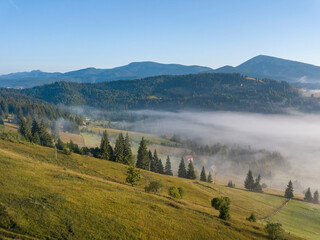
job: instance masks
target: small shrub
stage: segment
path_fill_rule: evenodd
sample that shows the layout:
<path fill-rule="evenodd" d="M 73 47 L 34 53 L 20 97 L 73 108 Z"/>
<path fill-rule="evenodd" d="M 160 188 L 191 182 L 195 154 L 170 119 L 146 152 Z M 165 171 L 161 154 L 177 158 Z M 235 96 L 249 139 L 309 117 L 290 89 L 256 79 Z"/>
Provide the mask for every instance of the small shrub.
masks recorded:
<path fill-rule="evenodd" d="M 213 198 L 211 202 L 212 207 L 213 207 L 218 210 L 219 210 L 220 213 L 219 218 L 226 220 L 230 219 L 230 212 L 229 214 L 230 208 L 230 204 L 231 202 L 229 198 L 227 197 L 222 197 L 218 198 Z"/>
<path fill-rule="evenodd" d="M 246 219 L 251 222 L 256 222 L 256 218 L 254 214 L 255 213 L 251 213 L 251 215 Z"/>
<path fill-rule="evenodd" d="M 178 187 L 178 189 L 181 199 L 186 195 L 186 192 L 184 188 L 180 187 Z"/>
<path fill-rule="evenodd" d="M 150 193 L 148 192 L 153 192 L 155 194 L 157 193 L 162 189 L 163 185 L 161 181 L 151 181 L 148 186 L 145 187 L 145 192 Z"/>
<path fill-rule="evenodd" d="M 67 155 L 71 155 L 72 151 L 71 152 L 70 148 L 66 147 L 63 148 L 63 153 Z"/>
<path fill-rule="evenodd" d="M 266 183 L 262 183 L 261 187 L 263 188 L 267 188 L 267 184 Z"/>
<path fill-rule="evenodd" d="M 282 224 L 278 223 L 276 223 L 268 222 L 266 226 L 265 227 L 265 231 L 268 233 L 269 239 L 275 240 L 280 239 L 282 239 L 282 237 L 284 230 L 282 228 Z"/>
<path fill-rule="evenodd" d="M 175 198 L 180 199 L 181 199 L 181 197 L 179 189 L 177 187 L 173 186 L 174 187 L 169 187 L 168 192 L 169 195 Z"/>

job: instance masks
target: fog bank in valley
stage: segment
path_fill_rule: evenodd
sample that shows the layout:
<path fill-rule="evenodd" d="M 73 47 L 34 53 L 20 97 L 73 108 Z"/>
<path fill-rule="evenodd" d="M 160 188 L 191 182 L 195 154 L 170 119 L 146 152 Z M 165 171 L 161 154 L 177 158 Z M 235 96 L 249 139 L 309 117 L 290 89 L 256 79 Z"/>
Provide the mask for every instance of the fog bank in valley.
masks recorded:
<path fill-rule="evenodd" d="M 287 114 L 277 115 L 231 112 L 189 112 L 185 111 L 177 112 L 172 112 L 148 111 L 138 111 L 134 113 L 143 116 L 148 116 L 143 120 L 134 122 L 131 127 L 133 130 L 153 133 L 162 135 L 175 133 L 189 138 L 196 139 L 205 144 L 214 144 L 218 142 L 225 144 L 246 146 L 250 146 L 258 149 L 262 148 L 271 151 L 278 151 L 288 160 L 292 167 L 292 172 L 296 175 L 291 178 L 296 179 L 307 184 L 319 182 L 320 164 L 320 115 L 312 114 L 304 114 L 297 112 L 291 112 Z M 291 176 L 289 172 L 287 177 Z"/>

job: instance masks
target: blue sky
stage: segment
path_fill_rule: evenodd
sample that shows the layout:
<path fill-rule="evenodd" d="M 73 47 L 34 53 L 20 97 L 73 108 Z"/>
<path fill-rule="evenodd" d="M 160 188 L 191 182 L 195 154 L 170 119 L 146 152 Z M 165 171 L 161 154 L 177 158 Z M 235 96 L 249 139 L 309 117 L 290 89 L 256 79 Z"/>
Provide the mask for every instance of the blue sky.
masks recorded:
<path fill-rule="evenodd" d="M 222 1 L 206 0 L 84 0 L 0 0 L 0 74 L 37 69 L 50 72 L 57 71 L 63 72 L 87 67 L 108 68 L 127 64 L 134 61 L 155 61 L 165 63 L 177 63 L 189 65 L 202 65 L 216 68 L 225 65 L 237 65 L 254 56 L 261 54 L 270 55 L 320 65 L 320 0 L 226 0 Z"/>

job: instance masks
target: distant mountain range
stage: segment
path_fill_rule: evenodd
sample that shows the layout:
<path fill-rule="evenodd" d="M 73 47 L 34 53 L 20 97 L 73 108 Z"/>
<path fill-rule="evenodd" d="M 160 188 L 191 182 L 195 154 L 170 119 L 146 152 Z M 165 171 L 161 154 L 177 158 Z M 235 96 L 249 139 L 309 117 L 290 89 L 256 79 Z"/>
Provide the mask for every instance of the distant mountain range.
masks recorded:
<path fill-rule="evenodd" d="M 211 68 L 199 66 L 187 66 L 176 64 L 163 64 L 152 62 L 134 62 L 127 65 L 110 69 L 103 69 L 89 68 L 63 73 L 56 72 L 54 73 L 48 73 L 37 70 L 29 72 L 14 73 L 0 76 L 0 87 L 27 88 L 51 83 L 59 81 L 86 83 L 94 83 L 107 81 L 124 80 L 137 79 L 151 76 L 166 75 L 179 75 L 203 73 L 213 71 Z"/>
<path fill-rule="evenodd" d="M 300 62 L 283 59 L 269 56 L 259 55 L 243 63 L 236 67 L 229 66 L 225 66 L 221 68 L 215 70 L 216 72 L 227 73 L 239 73 L 250 77 L 261 78 L 267 78 L 280 81 L 286 81 L 292 83 L 320 83 L 320 67 L 313 65 Z"/>
<path fill-rule="evenodd" d="M 23 72 L 4 75 L 0 75 L 0 87 L 23 88 L 28 88 L 60 81 L 87 83 L 94 83 L 106 81 L 111 81 L 129 79 L 138 79 L 152 76 L 167 75 L 181 75 L 203 73 L 239 73 L 250 77 L 259 78 L 267 78 L 280 81 L 286 81 L 298 85 L 320 85 L 320 67 L 313 65 L 269 56 L 259 55 L 235 67 L 230 66 L 226 66 L 216 69 L 200 66 L 186 66 L 178 64 L 164 64 L 153 62 L 134 62 L 127 65 L 110 69 L 103 69 L 89 68 L 63 73 L 56 72 L 54 73 L 48 73 L 37 70 L 29 72 Z"/>

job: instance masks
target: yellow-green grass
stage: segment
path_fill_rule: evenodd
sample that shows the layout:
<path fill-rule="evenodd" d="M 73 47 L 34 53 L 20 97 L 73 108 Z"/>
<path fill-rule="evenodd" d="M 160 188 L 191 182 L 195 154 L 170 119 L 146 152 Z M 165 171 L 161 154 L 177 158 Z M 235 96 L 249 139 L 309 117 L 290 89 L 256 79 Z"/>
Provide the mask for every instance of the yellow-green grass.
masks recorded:
<path fill-rule="evenodd" d="M 120 164 L 75 154 L 68 156 L 59 152 L 56 160 L 53 149 L 29 144 L 18 144 L 0 140 L 0 203 L 5 206 L 10 216 L 20 228 L 18 232 L 26 238 L 31 237 L 41 239 L 267 239 L 262 224 L 252 223 L 245 220 L 251 212 L 255 212 L 259 216 L 265 216 L 270 214 L 282 204 L 284 198 L 268 194 L 258 194 L 239 189 L 228 188 L 221 185 L 210 184 L 142 171 L 141 185 L 137 187 L 131 187 L 124 183 L 127 166 Z M 231 220 L 226 222 L 217 218 L 219 212 L 210 207 L 210 200 L 217 196 L 229 196 L 232 202 L 231 207 Z M 151 180 L 161 180 L 165 187 L 159 195 L 144 193 L 143 188 Z M 184 200 L 176 200 L 169 197 L 166 190 L 170 186 L 181 186 L 186 189 L 187 194 Z M 298 239 L 288 235 L 286 239 Z M 0 239 L 3 231 L 12 231 L 3 229 L 0 232 Z"/>
<path fill-rule="evenodd" d="M 309 239 L 320 239 L 320 205 L 318 204 L 307 203 L 300 200 L 291 200 L 280 212 L 270 219 L 270 221 L 274 221 L 282 223 L 283 227 L 286 231 L 290 232 L 298 236 Z"/>
<path fill-rule="evenodd" d="M 10 131 L 11 130 L 16 132 L 16 130 L 17 132 L 19 128 L 18 125 L 11 123 L 6 122 L 4 123 L 5 129 L 6 131 Z"/>
<path fill-rule="evenodd" d="M 60 132 L 59 135 L 60 139 L 64 142 L 70 142 L 71 139 L 74 143 L 79 145 L 79 147 L 81 147 L 85 146 L 85 142 L 83 136 L 79 135 L 81 134 L 76 134 L 65 132 Z"/>
<path fill-rule="evenodd" d="M 98 126 L 94 124 L 90 123 L 89 125 L 85 127 L 88 131 L 93 132 L 99 135 L 102 135 L 103 131 L 107 131 L 110 137 L 115 139 L 119 134 L 120 133 L 124 133 L 122 134 L 128 133 L 132 141 L 136 142 L 140 142 L 142 137 L 144 137 L 148 143 L 159 144 L 176 145 L 176 143 L 167 139 L 159 137 L 159 136 L 152 134 L 138 132 L 122 130 L 121 129 L 105 128 L 101 126 Z"/>
<path fill-rule="evenodd" d="M 99 146 L 99 145 L 101 141 L 101 136 L 96 134 L 86 132 L 82 132 L 81 135 L 83 137 L 84 141 L 86 147 L 95 147 Z"/>

